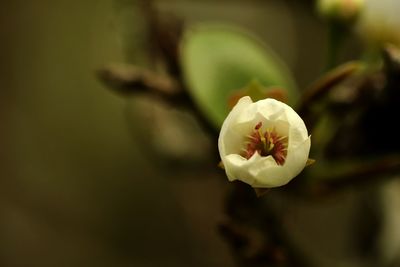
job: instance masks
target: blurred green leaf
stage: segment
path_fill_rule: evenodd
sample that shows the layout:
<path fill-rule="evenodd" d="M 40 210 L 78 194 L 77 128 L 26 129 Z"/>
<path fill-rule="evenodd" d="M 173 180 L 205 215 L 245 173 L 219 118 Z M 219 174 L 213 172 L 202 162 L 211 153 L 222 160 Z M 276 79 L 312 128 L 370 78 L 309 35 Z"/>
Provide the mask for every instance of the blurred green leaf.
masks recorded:
<path fill-rule="evenodd" d="M 193 98 L 199 107 L 215 126 L 219 128 L 229 111 L 228 100 L 232 93 L 244 87 L 252 80 L 258 80 L 264 87 L 273 86 L 285 88 L 287 92 L 289 105 L 295 104 L 299 95 L 291 74 L 286 66 L 271 49 L 250 34 L 234 27 L 217 24 L 200 24 L 188 29 L 183 39 L 181 47 L 181 56 L 184 78 Z"/>

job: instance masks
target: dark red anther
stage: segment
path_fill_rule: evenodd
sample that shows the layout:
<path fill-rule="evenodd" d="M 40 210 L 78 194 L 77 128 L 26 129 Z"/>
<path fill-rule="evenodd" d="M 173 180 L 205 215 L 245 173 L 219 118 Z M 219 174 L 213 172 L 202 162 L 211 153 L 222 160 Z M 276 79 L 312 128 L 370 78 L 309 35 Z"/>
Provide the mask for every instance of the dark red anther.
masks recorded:
<path fill-rule="evenodd" d="M 254 128 L 255 129 L 251 134 L 247 135 L 248 141 L 247 139 L 246 145 L 241 155 L 247 159 L 249 159 L 257 152 L 261 157 L 265 157 L 271 155 L 275 160 L 278 165 L 283 165 L 287 156 L 287 152 L 288 138 L 279 136 L 275 129 L 267 130 L 263 133 L 259 130 L 262 126 L 262 122 L 258 122 Z"/>
<path fill-rule="evenodd" d="M 259 130 L 262 126 L 262 122 L 261 121 L 255 126 L 255 130 Z"/>

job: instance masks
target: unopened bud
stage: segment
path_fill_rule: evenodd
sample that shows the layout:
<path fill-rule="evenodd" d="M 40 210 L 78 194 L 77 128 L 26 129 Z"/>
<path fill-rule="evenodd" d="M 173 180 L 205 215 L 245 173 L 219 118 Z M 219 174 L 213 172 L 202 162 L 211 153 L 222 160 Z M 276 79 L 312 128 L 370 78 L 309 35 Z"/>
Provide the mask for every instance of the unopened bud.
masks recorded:
<path fill-rule="evenodd" d="M 364 0 L 317 0 L 317 10 L 320 16 L 326 19 L 331 20 L 337 21 L 345 23 L 351 23 L 357 18 L 364 6 Z"/>

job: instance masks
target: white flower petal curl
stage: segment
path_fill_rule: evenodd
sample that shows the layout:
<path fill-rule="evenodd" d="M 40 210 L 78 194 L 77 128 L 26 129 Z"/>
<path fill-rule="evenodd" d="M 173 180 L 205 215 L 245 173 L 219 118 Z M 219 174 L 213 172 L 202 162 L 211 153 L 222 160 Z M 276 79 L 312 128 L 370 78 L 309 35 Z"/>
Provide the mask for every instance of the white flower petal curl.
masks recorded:
<path fill-rule="evenodd" d="M 229 123 L 224 123 L 221 128 L 219 141 L 218 146 L 220 154 L 226 155 L 234 152 L 230 149 L 235 149 L 235 145 L 242 141 L 243 137 L 236 131 L 232 130 Z M 225 120 L 227 122 L 236 121 L 237 118 L 245 108 L 249 106 L 252 102 L 251 98 L 247 96 L 248 97 L 242 97 L 231 111 Z"/>
<path fill-rule="evenodd" d="M 224 122 L 222 126 L 218 142 L 219 152 L 229 180 L 240 180 L 254 187 L 265 188 L 281 186 L 287 183 L 301 172 L 305 166 L 308 158 L 311 142 L 307 129 L 303 121 L 295 111 L 287 105 L 279 101 L 272 99 L 266 99 L 253 103 L 249 97 L 243 97 L 232 110 Z M 287 145 L 287 152 L 283 165 L 278 165 L 272 155 L 262 156 L 257 152 L 248 159 L 242 155 L 242 149 L 246 148 L 245 143 L 254 128 L 260 122 L 262 122 L 262 129 L 275 129 L 278 134 L 288 138 Z"/>

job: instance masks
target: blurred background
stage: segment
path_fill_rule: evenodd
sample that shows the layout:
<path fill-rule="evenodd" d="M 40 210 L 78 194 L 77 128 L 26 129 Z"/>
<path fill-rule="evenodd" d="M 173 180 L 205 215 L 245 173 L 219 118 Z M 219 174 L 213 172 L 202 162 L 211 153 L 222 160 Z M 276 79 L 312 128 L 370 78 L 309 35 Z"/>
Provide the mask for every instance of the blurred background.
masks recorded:
<path fill-rule="evenodd" d="M 124 97 L 108 88 L 95 73 L 109 63 L 125 63 L 155 70 L 160 70 L 160 64 L 151 57 L 147 13 L 142 10 L 147 1 L 131 0 L 56 1 L 44 0 L 26 1 L 16 0 L 3 3 L 0 12 L 0 69 L 2 85 L 0 91 L 0 266 L 144 266 L 240 266 L 230 243 L 221 233 L 219 225 L 227 220 L 226 201 L 232 186 L 217 167 L 216 137 L 207 131 L 191 111 L 145 94 Z M 394 179 L 366 188 L 353 187 L 317 201 L 272 192 L 259 200 L 273 206 L 291 244 L 314 266 L 399 266 L 400 244 L 400 182 Z M 201 22 L 221 22 L 245 28 L 264 41 L 287 66 L 301 92 L 324 72 L 328 25 L 316 15 L 313 1 L 265 0 L 239 1 L 153 0 L 155 10 L 183 19 L 185 27 Z M 359 35 L 352 35 L 344 44 L 338 63 L 359 58 L 364 44 Z"/>

